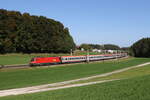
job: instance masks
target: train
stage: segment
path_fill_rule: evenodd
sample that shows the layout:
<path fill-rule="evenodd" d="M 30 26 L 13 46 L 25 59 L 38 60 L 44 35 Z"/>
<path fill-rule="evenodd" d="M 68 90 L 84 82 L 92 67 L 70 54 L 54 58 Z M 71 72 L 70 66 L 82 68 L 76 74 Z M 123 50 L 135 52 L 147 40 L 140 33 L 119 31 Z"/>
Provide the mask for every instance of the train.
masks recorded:
<path fill-rule="evenodd" d="M 127 53 L 121 53 L 117 54 L 109 54 L 93 55 L 89 55 L 73 56 L 67 56 L 51 57 L 36 57 L 32 58 L 29 64 L 31 66 L 38 66 L 47 65 L 60 64 L 71 63 L 86 62 L 95 61 L 104 60 L 113 59 L 125 57 L 127 56 Z"/>

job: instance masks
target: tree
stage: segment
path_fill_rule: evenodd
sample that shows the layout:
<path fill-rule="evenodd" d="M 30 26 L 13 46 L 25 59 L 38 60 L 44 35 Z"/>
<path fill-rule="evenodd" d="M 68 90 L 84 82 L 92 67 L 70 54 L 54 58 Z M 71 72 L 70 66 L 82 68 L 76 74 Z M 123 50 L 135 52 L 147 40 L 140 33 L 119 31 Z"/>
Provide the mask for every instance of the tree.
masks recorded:
<path fill-rule="evenodd" d="M 141 39 L 136 42 L 130 47 L 131 55 L 137 57 L 150 57 L 150 38 L 145 38 Z"/>
<path fill-rule="evenodd" d="M 103 49 L 103 46 L 102 46 L 98 44 L 89 44 L 89 47 L 90 45 L 92 49 Z"/>
<path fill-rule="evenodd" d="M 105 50 L 119 50 L 121 48 L 119 46 L 112 44 L 105 44 L 104 47 Z"/>
<path fill-rule="evenodd" d="M 88 44 L 82 44 L 81 43 L 80 48 L 82 48 L 87 51 L 87 50 L 91 50 L 93 48 Z"/>

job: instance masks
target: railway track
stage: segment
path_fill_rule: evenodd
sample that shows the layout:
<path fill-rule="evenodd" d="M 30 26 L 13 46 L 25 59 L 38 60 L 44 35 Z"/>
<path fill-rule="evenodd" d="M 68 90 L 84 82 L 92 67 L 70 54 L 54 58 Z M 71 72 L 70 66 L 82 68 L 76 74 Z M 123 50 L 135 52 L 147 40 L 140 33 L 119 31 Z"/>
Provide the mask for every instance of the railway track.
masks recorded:
<path fill-rule="evenodd" d="M 19 65 L 0 65 L 0 69 L 5 69 L 18 68 L 25 68 L 30 67 L 29 64 L 23 64 Z"/>

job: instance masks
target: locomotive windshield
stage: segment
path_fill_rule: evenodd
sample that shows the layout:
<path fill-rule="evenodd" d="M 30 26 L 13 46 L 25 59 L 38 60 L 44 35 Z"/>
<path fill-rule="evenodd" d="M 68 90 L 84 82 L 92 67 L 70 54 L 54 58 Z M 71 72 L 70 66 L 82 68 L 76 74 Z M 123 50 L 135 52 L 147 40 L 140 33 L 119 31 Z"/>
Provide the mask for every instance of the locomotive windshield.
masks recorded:
<path fill-rule="evenodd" d="M 34 57 L 33 59 L 32 57 L 31 62 L 34 61 Z"/>

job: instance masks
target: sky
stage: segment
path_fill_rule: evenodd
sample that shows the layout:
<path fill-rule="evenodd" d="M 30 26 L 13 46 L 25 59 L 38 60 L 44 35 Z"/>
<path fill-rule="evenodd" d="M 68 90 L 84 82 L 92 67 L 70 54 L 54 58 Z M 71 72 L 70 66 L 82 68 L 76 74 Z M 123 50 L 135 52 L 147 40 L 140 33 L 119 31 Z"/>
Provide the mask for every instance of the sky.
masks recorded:
<path fill-rule="evenodd" d="M 121 47 L 126 47 L 130 46 L 135 42 L 140 39 L 146 37 L 150 37 L 150 0 L 1 0 L 0 3 L 0 8 L 3 9 L 19 11 L 22 13 L 27 12 L 31 14 L 32 15 L 45 16 L 48 18 L 54 19 L 63 23 L 65 27 L 68 27 L 71 35 L 73 38 L 76 44 L 79 45 L 83 43 L 102 44 L 115 44 L 120 46 Z"/>

